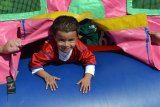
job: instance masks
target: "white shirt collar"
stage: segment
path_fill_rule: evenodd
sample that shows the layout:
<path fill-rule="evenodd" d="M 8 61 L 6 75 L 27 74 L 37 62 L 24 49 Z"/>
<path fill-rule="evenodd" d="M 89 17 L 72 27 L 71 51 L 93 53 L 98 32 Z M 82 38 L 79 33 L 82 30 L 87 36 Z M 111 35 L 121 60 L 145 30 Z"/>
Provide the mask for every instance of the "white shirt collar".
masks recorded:
<path fill-rule="evenodd" d="M 72 53 L 73 49 L 68 52 L 63 52 L 60 50 L 58 50 L 59 55 L 59 59 L 63 61 L 65 61 L 69 60 L 70 57 Z"/>

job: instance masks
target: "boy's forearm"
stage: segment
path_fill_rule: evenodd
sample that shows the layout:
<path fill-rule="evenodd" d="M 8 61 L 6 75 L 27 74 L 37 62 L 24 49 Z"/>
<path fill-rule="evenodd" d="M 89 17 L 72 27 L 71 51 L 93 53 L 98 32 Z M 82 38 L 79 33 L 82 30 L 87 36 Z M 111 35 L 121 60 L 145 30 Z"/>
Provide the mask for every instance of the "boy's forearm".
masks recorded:
<path fill-rule="evenodd" d="M 46 71 L 42 70 L 38 70 L 40 71 L 36 72 L 37 75 L 45 79 L 46 76 L 49 75 Z"/>
<path fill-rule="evenodd" d="M 86 72 L 84 77 L 90 79 L 92 78 L 92 74 L 88 73 L 87 74 Z"/>

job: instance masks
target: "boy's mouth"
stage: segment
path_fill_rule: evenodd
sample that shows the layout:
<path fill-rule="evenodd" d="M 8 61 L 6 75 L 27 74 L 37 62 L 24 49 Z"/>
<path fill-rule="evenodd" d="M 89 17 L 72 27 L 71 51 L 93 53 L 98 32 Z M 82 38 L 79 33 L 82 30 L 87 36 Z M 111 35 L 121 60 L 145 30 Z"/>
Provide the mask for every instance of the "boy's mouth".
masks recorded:
<path fill-rule="evenodd" d="M 68 52 L 72 49 L 70 48 L 62 48 L 61 52 L 62 51 L 64 52 Z"/>

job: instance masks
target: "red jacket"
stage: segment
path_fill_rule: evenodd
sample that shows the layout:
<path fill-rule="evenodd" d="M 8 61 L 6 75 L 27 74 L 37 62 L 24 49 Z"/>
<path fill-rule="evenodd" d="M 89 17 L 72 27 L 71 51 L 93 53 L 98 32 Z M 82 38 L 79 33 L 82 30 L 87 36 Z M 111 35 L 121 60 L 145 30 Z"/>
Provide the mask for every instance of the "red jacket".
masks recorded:
<path fill-rule="evenodd" d="M 38 53 L 34 53 L 32 57 L 30 65 L 31 69 L 42 67 L 44 65 L 52 61 L 55 63 L 59 64 L 68 63 L 80 62 L 84 65 L 88 65 L 92 64 L 95 65 L 96 63 L 95 57 L 91 51 L 89 51 L 87 47 L 79 40 L 77 40 L 77 42 L 74 48 L 73 49 L 72 53 L 70 57 L 67 61 L 63 61 L 59 59 L 57 45 L 56 46 L 56 41 L 53 39 L 51 39 L 48 43 L 44 43 L 41 49 Z"/>

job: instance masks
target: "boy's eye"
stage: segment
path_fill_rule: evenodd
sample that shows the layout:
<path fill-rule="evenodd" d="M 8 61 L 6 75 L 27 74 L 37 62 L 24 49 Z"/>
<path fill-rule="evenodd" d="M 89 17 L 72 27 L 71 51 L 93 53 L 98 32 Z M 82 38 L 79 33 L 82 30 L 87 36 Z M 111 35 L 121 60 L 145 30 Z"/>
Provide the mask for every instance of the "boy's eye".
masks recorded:
<path fill-rule="evenodd" d="M 62 39 L 57 40 L 63 42 L 65 40 Z"/>
<path fill-rule="evenodd" d="M 70 39 L 67 41 L 74 41 L 76 39 Z"/>
<path fill-rule="evenodd" d="M 67 39 L 69 40 L 61 39 L 56 40 L 60 42 L 65 42 L 66 41 L 71 42 L 75 41 L 74 37 L 73 39 Z"/>

